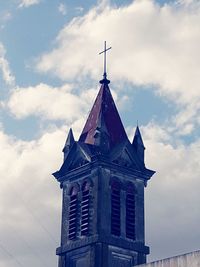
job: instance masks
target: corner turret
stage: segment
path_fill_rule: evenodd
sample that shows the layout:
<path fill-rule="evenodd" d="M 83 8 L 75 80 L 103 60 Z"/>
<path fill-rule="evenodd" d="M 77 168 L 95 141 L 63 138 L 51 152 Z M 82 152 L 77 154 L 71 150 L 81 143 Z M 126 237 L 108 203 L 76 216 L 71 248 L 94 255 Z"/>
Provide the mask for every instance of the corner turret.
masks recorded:
<path fill-rule="evenodd" d="M 64 154 L 64 162 L 65 160 L 66 159 L 69 152 L 72 146 L 75 142 L 72 129 L 70 128 L 65 144 L 63 150 L 62 150 Z"/>
<path fill-rule="evenodd" d="M 145 148 L 142 138 L 140 131 L 138 126 L 137 126 L 133 140 L 132 144 L 136 152 L 138 157 L 142 164 L 144 164 L 144 154 Z"/>

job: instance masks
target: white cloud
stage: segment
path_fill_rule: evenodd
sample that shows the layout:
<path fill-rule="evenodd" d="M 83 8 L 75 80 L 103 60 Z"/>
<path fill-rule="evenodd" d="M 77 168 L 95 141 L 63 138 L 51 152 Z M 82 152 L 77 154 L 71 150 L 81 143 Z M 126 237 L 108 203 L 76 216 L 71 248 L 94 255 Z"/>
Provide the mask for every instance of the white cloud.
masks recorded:
<path fill-rule="evenodd" d="M 0 266 L 5 267 L 14 266 L 18 266 L 17 262 L 24 266 L 28 265 L 34 267 L 55 266 L 57 261 L 55 254 L 55 249 L 59 242 L 60 228 L 60 215 L 61 193 L 58 185 L 50 174 L 57 169 L 61 163 L 61 151 L 65 137 L 64 131 L 58 129 L 53 132 L 44 134 L 40 139 L 34 141 L 28 142 L 13 139 L 1 131 L 0 134 L 0 144 L 2 151 L 3 159 L 0 164 L 0 173 L 1 177 L 0 186 L 0 199 L 1 203 L 0 214 L 1 218 L 0 227 L 0 232 L 1 238 L 0 245 L 1 255 Z"/>
<path fill-rule="evenodd" d="M 12 19 L 12 13 L 8 10 L 0 10 L 0 30 L 4 29 L 6 27 L 6 23 L 10 20 Z"/>
<path fill-rule="evenodd" d="M 0 253 L 1 257 L 0 262 L 1 267 L 19 266 L 42 267 L 52 267 L 57 265 L 57 257 L 55 254 L 56 247 L 59 246 L 60 240 L 61 198 L 62 194 L 58 183 L 51 174 L 60 168 L 63 160 L 63 155 L 62 151 L 67 135 L 68 129 L 72 126 L 76 138 L 80 134 L 80 130 L 83 126 L 83 117 L 80 120 L 74 121 L 72 125 L 66 125 L 59 128 L 55 126 L 49 130 L 45 130 L 38 139 L 30 141 L 23 141 L 7 135 L 0 128 L 0 146 L 3 157 L 0 163 L 0 199 L 1 203 L 0 212 L 0 234 L 1 238 L 0 245 Z M 84 97 L 88 97 L 91 93 L 86 93 Z"/>
<path fill-rule="evenodd" d="M 193 130 L 199 127 L 200 125 L 200 107 L 198 101 L 195 105 L 194 103 L 189 104 L 185 107 L 172 118 L 172 126 L 178 135 L 183 135 L 181 136 L 192 134 Z"/>
<path fill-rule="evenodd" d="M 45 119 L 51 119 L 55 120 L 59 119 L 64 120 L 71 122 L 79 118 L 88 111 L 89 107 L 90 99 L 91 95 L 94 95 L 94 90 L 89 90 L 82 93 L 78 96 L 70 91 L 72 90 L 71 85 L 65 85 L 59 88 L 55 88 L 45 84 L 40 84 L 33 87 L 21 88 L 17 88 L 13 91 L 6 105 L 16 118 L 24 118 L 31 115 L 35 115 Z"/>
<path fill-rule="evenodd" d="M 155 140 L 154 138 L 145 139 L 146 153 L 146 165 L 151 168 L 158 171 L 148 184 L 146 191 L 146 240 L 151 249 L 152 256 L 150 255 L 149 259 L 154 260 L 179 254 L 199 249 L 200 244 L 199 241 L 200 236 L 198 228 L 198 223 L 200 219 L 200 216 L 198 204 L 200 200 L 199 192 L 200 182 L 199 177 L 200 171 L 200 167 L 199 163 L 200 159 L 200 139 L 190 145 L 181 145 L 174 147 L 169 144 L 157 140 L 157 136 Z M 143 128 L 145 136 L 155 136 L 151 134 L 151 128 Z"/>
<path fill-rule="evenodd" d="M 71 124 L 75 123 L 80 120 L 84 120 L 89 112 L 98 92 L 98 89 L 88 89 L 78 93 L 75 90 L 74 85 L 66 84 L 60 87 L 53 87 L 42 83 L 35 86 L 32 86 L 25 88 L 16 87 L 10 94 L 9 100 L 0 102 L 0 106 L 5 109 L 7 107 L 12 114 L 18 119 L 22 119 L 32 115 L 41 118 L 39 119 L 54 120 L 63 120 Z M 116 92 L 112 91 L 113 97 L 117 104 L 120 108 L 126 108 L 129 98 L 124 94 L 120 99 Z"/>
<path fill-rule="evenodd" d="M 63 15 L 66 15 L 67 13 L 67 9 L 65 5 L 66 4 L 60 3 L 58 7 L 58 11 Z"/>
<path fill-rule="evenodd" d="M 167 130 L 166 124 L 165 126 L 163 126 L 159 125 L 152 122 L 151 122 L 145 126 L 143 126 L 142 125 L 141 130 L 145 132 L 144 133 L 143 135 L 144 139 L 148 140 L 152 140 L 157 143 L 171 143 L 171 139 L 170 134 Z"/>
<path fill-rule="evenodd" d="M 33 5 L 39 4 L 41 1 L 42 0 L 20 0 L 19 6 L 17 7 L 21 8 L 25 8 L 30 6 Z"/>
<path fill-rule="evenodd" d="M 105 39 L 112 48 L 108 56 L 108 67 L 109 77 L 116 81 L 122 79 L 138 85 L 154 85 L 157 91 L 161 96 L 166 97 L 185 109 L 185 106 L 191 104 L 196 110 L 200 103 L 200 74 L 199 76 L 200 62 L 199 46 L 200 40 L 200 33 L 198 25 L 200 24 L 200 8 L 197 1 L 192 1 L 194 9 L 189 7 L 192 5 L 178 5 L 174 2 L 160 6 L 153 1 L 147 0 L 137 0 L 128 6 L 118 8 L 106 7 L 99 13 L 99 7 L 91 9 L 85 16 L 74 19 L 59 32 L 56 41 L 56 47 L 50 52 L 42 55 L 38 60 L 37 69 L 42 72 L 50 72 L 64 80 L 83 76 L 88 74 L 96 80 L 101 74 L 101 62 L 104 60 L 97 54 L 101 49 L 101 44 Z"/>
<path fill-rule="evenodd" d="M 188 145 L 179 142 L 174 135 L 169 133 L 167 127 L 163 127 L 152 122 L 148 125 L 141 127 L 141 131 L 146 149 L 145 152 L 145 161 L 147 167 L 156 171 L 156 173 L 149 182 L 145 190 L 146 234 L 146 244 L 150 246 L 150 252 L 149 261 L 152 261 L 188 252 L 194 250 L 198 250 L 200 245 L 199 239 L 200 237 L 198 223 L 200 219 L 199 207 L 200 197 L 199 192 L 200 182 L 199 178 L 200 170 L 200 139 Z M 129 134 L 132 138 L 134 130 L 128 129 Z M 174 141 L 173 145 L 170 144 Z"/>
<path fill-rule="evenodd" d="M 200 5 L 199 0 L 177 0 L 177 2 L 176 0 L 177 4 L 182 5 L 184 5 L 188 7 L 193 7 L 191 8 L 196 7 L 196 5 Z"/>
<path fill-rule="evenodd" d="M 6 51 L 2 43 L 0 43 L 0 71 L 1 71 L 4 82 L 8 85 L 14 85 L 15 79 L 16 78 L 12 75 L 9 64 L 6 58 Z"/>

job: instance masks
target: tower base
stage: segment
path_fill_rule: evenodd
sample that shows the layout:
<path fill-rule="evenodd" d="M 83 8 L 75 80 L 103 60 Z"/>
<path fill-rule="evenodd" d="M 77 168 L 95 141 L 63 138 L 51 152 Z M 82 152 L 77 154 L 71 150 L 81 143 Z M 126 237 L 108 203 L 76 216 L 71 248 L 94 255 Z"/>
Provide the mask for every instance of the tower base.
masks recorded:
<path fill-rule="evenodd" d="M 121 248 L 113 246 L 103 243 L 97 243 L 93 244 L 87 245 L 86 246 L 70 250 L 59 255 L 59 267 L 132 267 L 141 264 L 146 263 L 146 255 L 142 253 Z"/>

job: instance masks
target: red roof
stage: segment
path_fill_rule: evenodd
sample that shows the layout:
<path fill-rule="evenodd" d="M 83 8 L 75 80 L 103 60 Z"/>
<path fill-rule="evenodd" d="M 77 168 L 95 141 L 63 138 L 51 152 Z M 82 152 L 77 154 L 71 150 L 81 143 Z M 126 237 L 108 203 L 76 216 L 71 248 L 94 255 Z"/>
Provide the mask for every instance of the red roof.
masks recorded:
<path fill-rule="evenodd" d="M 94 144 L 95 140 L 94 138 L 95 132 L 99 126 L 99 121 L 103 121 L 105 123 L 100 123 L 100 125 L 105 125 L 107 134 L 109 135 L 110 147 L 112 147 L 127 138 L 127 136 L 122 123 L 118 112 L 116 107 L 108 85 L 109 81 L 105 79 L 101 81 L 102 84 L 99 92 L 92 108 L 89 115 L 83 130 L 80 136 L 79 141 L 89 144 Z"/>

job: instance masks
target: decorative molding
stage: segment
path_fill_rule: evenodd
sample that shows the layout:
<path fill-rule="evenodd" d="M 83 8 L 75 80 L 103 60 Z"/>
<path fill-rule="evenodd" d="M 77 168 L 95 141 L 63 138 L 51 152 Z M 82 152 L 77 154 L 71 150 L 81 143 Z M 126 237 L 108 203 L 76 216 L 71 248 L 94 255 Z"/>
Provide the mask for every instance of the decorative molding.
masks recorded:
<path fill-rule="evenodd" d="M 95 168 L 104 167 L 102 168 L 107 168 L 113 172 L 114 173 L 125 175 L 129 175 L 132 179 L 142 179 L 140 180 L 146 181 L 150 179 L 151 177 L 155 172 L 151 170 L 145 168 L 142 170 L 138 170 L 126 167 L 120 166 L 111 162 L 98 159 L 93 162 L 87 164 L 72 170 L 68 172 L 64 175 L 60 175 L 57 179 L 59 182 L 64 183 L 62 182 L 69 180 L 73 180 L 74 178 L 78 179 L 77 178 L 90 173 Z"/>
<path fill-rule="evenodd" d="M 98 242 L 98 235 L 94 235 L 92 236 L 86 237 L 78 239 L 79 240 L 69 241 L 69 243 L 65 245 L 58 248 L 57 247 L 56 253 L 57 255 L 61 255 L 66 252 L 68 252 L 74 249 L 82 247 L 88 245 Z"/>
<path fill-rule="evenodd" d="M 120 238 L 116 238 L 112 236 L 105 236 L 101 237 L 97 235 L 93 235 L 93 236 L 81 238 L 77 240 L 71 241 L 67 244 L 58 248 L 57 247 L 56 253 L 57 255 L 61 255 L 74 249 L 78 248 L 95 243 L 100 242 L 104 243 L 105 244 L 117 247 L 124 249 L 132 250 L 133 251 L 142 253 L 148 255 L 149 253 L 149 247 L 144 245 L 143 243 L 136 241 L 132 241 L 132 242 L 124 240 L 125 239 Z"/>
<path fill-rule="evenodd" d="M 143 253 L 147 255 L 148 253 L 149 255 L 149 247 L 144 245 L 144 244 L 138 241 L 123 240 L 125 239 L 118 237 L 110 236 L 104 235 L 106 236 L 101 236 L 99 242 L 106 243 L 106 244 L 121 248 L 130 250 Z"/>

